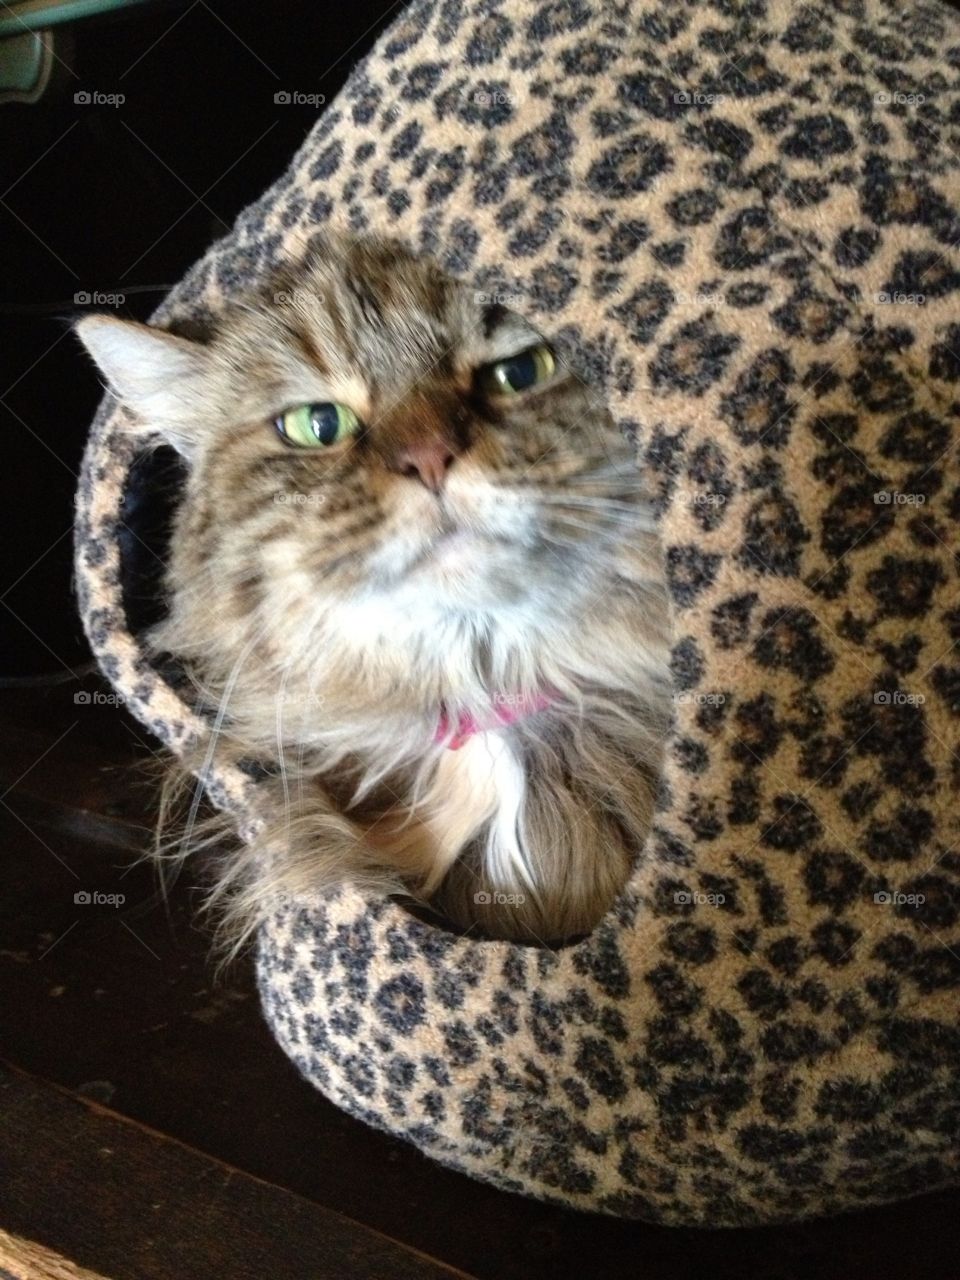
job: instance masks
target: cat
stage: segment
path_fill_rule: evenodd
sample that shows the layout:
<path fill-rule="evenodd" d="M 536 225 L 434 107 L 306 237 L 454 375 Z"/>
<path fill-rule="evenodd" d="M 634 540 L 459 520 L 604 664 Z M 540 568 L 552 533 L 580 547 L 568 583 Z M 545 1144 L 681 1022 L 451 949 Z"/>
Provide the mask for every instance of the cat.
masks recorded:
<path fill-rule="evenodd" d="M 149 638 L 154 651 L 180 659 L 217 713 L 218 746 L 234 759 L 261 762 L 261 828 L 251 842 L 218 858 L 213 896 L 238 947 L 281 901 L 351 882 L 366 893 L 404 895 L 461 931 L 551 947 L 592 930 L 621 892 L 649 831 L 670 701 L 668 607 L 654 513 L 629 440 L 618 430 L 599 395 L 572 374 L 544 337 L 524 319 L 390 241 L 330 234 L 314 238 L 305 260 L 228 304 L 202 342 L 109 315 L 86 316 L 75 329 L 145 443 L 172 443 L 189 469 L 175 517 L 166 581 L 169 612 Z"/>

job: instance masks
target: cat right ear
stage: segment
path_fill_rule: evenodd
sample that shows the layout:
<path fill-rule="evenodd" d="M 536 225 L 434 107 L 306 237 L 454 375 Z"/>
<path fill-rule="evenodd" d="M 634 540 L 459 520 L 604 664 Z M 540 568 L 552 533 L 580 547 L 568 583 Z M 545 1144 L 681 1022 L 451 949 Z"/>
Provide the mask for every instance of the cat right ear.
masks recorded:
<path fill-rule="evenodd" d="M 199 423 L 210 373 L 210 355 L 203 345 L 140 323 L 98 314 L 85 317 L 74 325 L 76 333 L 104 376 L 117 399 L 142 420 L 144 433 L 158 433 L 188 459 L 195 450 L 200 434 Z"/>

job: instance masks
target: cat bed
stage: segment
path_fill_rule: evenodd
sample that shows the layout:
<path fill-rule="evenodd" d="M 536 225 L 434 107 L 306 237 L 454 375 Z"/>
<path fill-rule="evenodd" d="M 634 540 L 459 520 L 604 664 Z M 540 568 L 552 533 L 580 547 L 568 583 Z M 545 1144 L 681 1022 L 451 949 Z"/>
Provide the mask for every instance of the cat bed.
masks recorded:
<path fill-rule="evenodd" d="M 557 951 L 458 936 L 349 889 L 282 907 L 259 937 L 258 972 L 264 1010 L 275 1036 L 306 1078 L 351 1115 L 411 1141 L 437 1160 L 503 1188 L 590 1210 L 674 1224 L 733 1225 L 800 1219 L 916 1194 L 956 1180 L 960 1121 L 960 753 L 960 593 L 958 589 L 960 286 L 960 19 L 946 8 L 853 0 L 846 5 L 593 3 L 589 0 L 447 0 L 408 7 L 315 126 L 286 173 L 172 290 L 155 322 L 201 332 L 224 300 L 280 263 L 297 262 L 321 227 L 391 235 L 530 319 L 606 397 L 656 492 L 672 603 L 674 708 L 655 823 L 628 887 L 590 937 Z M 129 512 L 143 502 L 143 467 L 109 399 L 93 424 L 77 511 L 77 579 L 84 624 L 103 669 L 133 712 L 176 753 L 208 730 L 171 680 L 147 662 L 131 619 Z M 257 782 L 212 755 L 206 790 L 244 829 L 256 813 Z"/>

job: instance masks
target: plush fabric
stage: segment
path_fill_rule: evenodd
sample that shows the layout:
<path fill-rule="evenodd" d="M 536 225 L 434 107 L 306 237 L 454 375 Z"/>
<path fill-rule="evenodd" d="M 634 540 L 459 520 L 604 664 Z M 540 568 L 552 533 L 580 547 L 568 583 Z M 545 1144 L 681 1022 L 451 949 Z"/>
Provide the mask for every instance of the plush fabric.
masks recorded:
<path fill-rule="evenodd" d="M 223 300 L 280 261 L 296 260 L 323 225 L 394 236 L 533 320 L 606 395 L 658 497 L 675 628 L 675 711 L 656 822 L 628 888 L 592 937 L 558 952 L 456 937 L 351 891 L 286 906 L 261 935 L 258 971 L 265 1012 L 278 1040 L 306 1077 L 349 1113 L 411 1140 L 438 1160 L 503 1187 L 584 1208 L 672 1223 L 727 1225 L 803 1218 L 918 1193 L 957 1178 L 960 973 L 958 475 L 960 26 L 949 9 L 881 2 L 526 0 L 426 0 L 407 8 L 314 128 L 288 171 L 187 276 L 158 313 L 158 322 L 202 328 Z M 116 528 L 132 453 L 109 401 L 94 424 L 79 498 L 77 571 L 82 615 L 104 670 L 144 722 L 175 750 L 205 726 L 145 660 L 125 620 Z M 208 790 L 244 824 L 256 808 L 256 783 L 213 761 Z"/>

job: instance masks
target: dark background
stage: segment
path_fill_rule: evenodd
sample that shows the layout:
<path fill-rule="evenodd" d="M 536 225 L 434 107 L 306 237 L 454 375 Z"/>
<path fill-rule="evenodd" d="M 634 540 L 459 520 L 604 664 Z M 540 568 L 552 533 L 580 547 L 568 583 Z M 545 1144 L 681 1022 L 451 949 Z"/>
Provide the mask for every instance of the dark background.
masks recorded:
<path fill-rule="evenodd" d="M 279 89 L 332 96 L 398 9 L 362 1 L 320 6 L 295 0 L 250 4 L 186 0 L 157 4 L 59 29 L 55 81 L 40 104 L 1 106 L 0 215 L 4 247 L 0 348 L 3 425 L 0 711 L 0 1008 L 6 1010 L 0 1054 L 17 1065 L 478 1276 L 493 1278 L 591 1276 L 729 1280 L 922 1279 L 956 1274 L 956 1195 L 938 1195 L 829 1222 L 751 1232 L 675 1231 L 566 1212 L 497 1192 L 435 1166 L 411 1148 L 349 1120 L 298 1078 L 261 1023 L 247 961 L 216 981 L 209 958 L 209 938 L 189 885 L 176 886 L 166 906 L 158 904 L 151 872 L 133 864 L 154 815 L 147 767 L 153 751 L 142 729 L 110 704 L 77 706 L 75 694 L 100 690 L 72 603 L 70 530 L 76 475 L 86 434 L 100 396 L 99 378 L 68 330 L 78 291 L 125 294 L 119 313 L 144 320 L 178 277 L 283 170 L 316 117 L 314 108 L 274 105 Z M 75 909 L 73 893 L 84 886 L 125 894 L 124 909 Z M 74 104 L 79 89 L 126 95 L 121 107 Z M 105 1256 L 115 1277 L 150 1275 L 109 1257 L 109 1232 L 104 1233 Z"/>
<path fill-rule="evenodd" d="M 402 2 L 361 0 L 320 6 L 299 0 L 235 3 L 182 0 L 178 3 L 157 3 L 58 28 L 53 83 L 39 103 L 2 105 L 3 145 L 0 149 L 0 242 L 5 246 L 0 301 L 0 409 L 3 413 L 4 466 L 0 469 L 0 508 L 5 512 L 0 620 L 4 675 L 39 673 L 77 665 L 88 656 L 70 601 L 72 501 L 83 444 L 100 396 L 99 378 L 69 331 L 69 319 L 90 310 L 73 304 L 77 292 L 126 295 L 116 314 L 144 320 L 188 267 L 285 168 L 317 116 L 315 107 L 273 104 L 276 91 L 325 94 L 328 102 Z M 76 91 L 126 95 L 120 107 L 74 104 Z"/>

